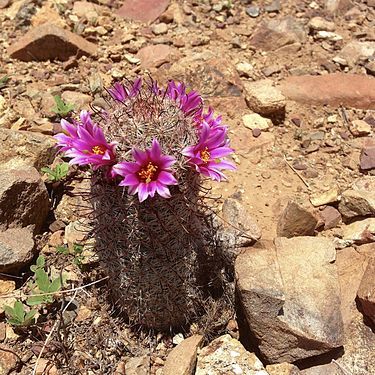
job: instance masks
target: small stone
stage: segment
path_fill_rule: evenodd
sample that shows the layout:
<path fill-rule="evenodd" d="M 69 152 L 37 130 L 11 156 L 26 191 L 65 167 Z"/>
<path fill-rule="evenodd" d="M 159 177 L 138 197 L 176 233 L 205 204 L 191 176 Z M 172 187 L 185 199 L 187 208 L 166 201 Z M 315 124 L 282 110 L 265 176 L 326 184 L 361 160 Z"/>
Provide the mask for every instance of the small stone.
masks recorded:
<path fill-rule="evenodd" d="M 347 225 L 343 229 L 343 239 L 351 243 L 357 243 L 361 244 L 375 242 L 375 218 L 366 218 L 368 219 L 359 220 Z"/>
<path fill-rule="evenodd" d="M 65 227 L 65 240 L 68 245 L 69 249 L 72 251 L 74 247 L 75 244 L 83 244 L 87 238 L 90 231 L 92 229 L 89 224 L 90 223 L 88 219 L 81 219 L 70 223 L 70 224 Z"/>
<path fill-rule="evenodd" d="M 184 337 L 182 333 L 180 333 L 176 334 L 173 338 L 172 341 L 174 345 L 178 345 L 183 342 L 185 338 Z"/>
<path fill-rule="evenodd" d="M 269 119 L 263 117 L 256 113 L 252 113 L 254 114 L 245 114 L 242 118 L 245 127 L 246 127 L 253 130 L 254 129 L 259 129 L 262 131 L 268 130 L 272 125 L 272 121 Z"/>
<path fill-rule="evenodd" d="M 150 362 L 150 358 L 148 355 L 144 355 L 140 357 L 133 357 L 127 360 L 125 364 L 125 374 L 128 375 L 149 375 L 150 371 L 149 370 L 151 366 Z"/>
<path fill-rule="evenodd" d="M 68 103 L 73 104 L 75 110 L 80 110 L 88 107 L 92 100 L 92 97 L 89 95 L 74 91 L 64 91 L 61 96 L 64 101 Z"/>
<path fill-rule="evenodd" d="M 82 322 L 86 321 L 91 317 L 92 313 L 90 309 L 84 305 L 81 305 L 79 308 L 77 315 L 75 319 L 76 322 Z"/>
<path fill-rule="evenodd" d="M 271 4 L 265 6 L 264 8 L 266 12 L 270 13 L 274 12 L 278 13 L 281 9 L 281 5 L 280 0 L 273 0 L 271 3 Z"/>
<path fill-rule="evenodd" d="M 267 115 L 275 114 L 284 112 L 286 103 L 285 98 L 281 93 L 279 89 L 274 86 L 272 81 L 268 79 L 253 82 L 249 82 L 245 83 L 245 87 L 246 101 L 249 108 L 255 112 L 260 114 Z"/>
<path fill-rule="evenodd" d="M 163 375 L 189 375 L 193 374 L 193 370 L 196 363 L 197 353 L 198 348 L 201 346 L 203 340 L 203 336 L 199 335 L 194 335 L 184 340 L 179 344 L 169 353 L 164 365 L 163 370 Z"/>
<path fill-rule="evenodd" d="M 362 136 L 366 136 L 370 134 L 371 132 L 371 125 L 366 122 L 367 121 L 359 120 L 355 120 L 351 122 L 349 129 L 353 136 L 359 137 Z"/>
<path fill-rule="evenodd" d="M 250 77 L 254 70 L 254 69 L 253 65 L 247 62 L 241 62 L 237 64 L 236 65 L 236 69 L 240 76 L 249 77 Z"/>
<path fill-rule="evenodd" d="M 168 29 L 168 26 L 164 23 L 159 23 L 152 26 L 152 32 L 156 35 L 161 35 L 167 33 Z"/>
<path fill-rule="evenodd" d="M 308 25 L 311 31 L 328 31 L 333 32 L 335 29 L 335 23 L 333 22 L 328 21 L 321 17 L 314 17 L 309 21 Z"/>
<path fill-rule="evenodd" d="M 59 230 L 55 232 L 50 236 L 48 243 L 49 246 L 54 247 L 62 246 L 63 244 L 64 231 L 63 230 Z"/>
<path fill-rule="evenodd" d="M 349 66 L 353 66 L 358 63 L 359 60 L 363 59 L 367 59 L 374 55 L 375 51 L 375 42 L 366 41 L 368 42 L 362 42 L 354 40 L 349 43 L 339 52 L 338 57 L 345 59 L 348 62 Z"/>
<path fill-rule="evenodd" d="M 269 375 L 297 375 L 301 374 L 300 370 L 295 366 L 293 364 L 285 363 L 280 364 L 266 365 L 266 370 Z"/>
<path fill-rule="evenodd" d="M 368 171 L 374 169 L 375 169 L 375 145 L 373 146 L 366 146 L 362 148 L 360 156 L 360 169 L 364 171 Z"/>
<path fill-rule="evenodd" d="M 337 202 L 339 199 L 339 191 L 337 186 L 333 186 L 326 191 L 319 193 L 312 194 L 310 197 L 310 201 L 314 207 L 318 207 L 324 205 Z"/>
<path fill-rule="evenodd" d="M 246 12 L 250 17 L 255 18 L 259 16 L 260 12 L 260 8 L 257 6 L 251 6 L 247 8 L 246 7 Z"/>
<path fill-rule="evenodd" d="M 130 20 L 144 22 L 152 22 L 162 15 L 162 14 L 167 8 L 170 2 L 169 0 L 154 0 L 151 2 L 148 0 L 125 0 L 121 8 L 118 9 L 117 14 L 122 17 Z"/>
<path fill-rule="evenodd" d="M 371 60 L 373 61 L 368 62 L 365 66 L 366 69 L 368 74 L 373 75 L 371 76 L 375 76 L 375 60 Z"/>
<path fill-rule="evenodd" d="M 375 277 L 374 279 L 375 273 L 375 258 L 371 258 L 368 264 L 357 293 L 357 297 L 361 305 L 364 314 L 371 320 L 374 325 L 375 323 Z"/>
<path fill-rule="evenodd" d="M 158 44 L 154 45 L 151 45 L 141 48 L 136 55 L 139 59 L 141 63 L 141 67 L 144 69 L 156 68 L 160 67 L 164 63 L 170 62 L 179 55 L 178 51 L 173 47 L 163 44 Z"/>
<path fill-rule="evenodd" d="M 96 45 L 69 31 L 61 28 L 51 23 L 47 23 L 40 26 L 33 28 L 20 39 L 9 47 L 8 52 L 11 57 L 17 59 L 24 61 L 52 60 L 56 59 L 64 61 L 68 60 L 70 56 L 75 56 L 79 57 L 85 55 L 91 56 L 96 55 L 97 49 Z"/>
<path fill-rule="evenodd" d="M 252 129 L 252 134 L 254 138 L 258 138 L 261 134 L 262 133 L 260 129 L 258 128 L 254 128 L 256 129 Z"/>
<path fill-rule="evenodd" d="M 19 357 L 15 354 L 14 354 L 12 349 L 8 347 L 4 346 L 0 346 L 0 371 L 1 375 L 5 375 L 9 374 L 14 370 L 15 370 L 18 365 Z"/>
<path fill-rule="evenodd" d="M 340 224 L 342 220 L 340 212 L 335 208 L 331 206 L 326 206 L 321 212 L 320 210 L 320 215 L 324 223 L 324 229 L 326 230 L 334 228 Z"/>
<path fill-rule="evenodd" d="M 278 221 L 277 228 L 277 235 L 281 237 L 286 237 L 288 238 L 298 236 L 313 236 L 317 223 L 317 219 L 310 211 L 303 207 L 299 205 L 294 201 L 289 201 L 286 206 L 281 215 Z"/>

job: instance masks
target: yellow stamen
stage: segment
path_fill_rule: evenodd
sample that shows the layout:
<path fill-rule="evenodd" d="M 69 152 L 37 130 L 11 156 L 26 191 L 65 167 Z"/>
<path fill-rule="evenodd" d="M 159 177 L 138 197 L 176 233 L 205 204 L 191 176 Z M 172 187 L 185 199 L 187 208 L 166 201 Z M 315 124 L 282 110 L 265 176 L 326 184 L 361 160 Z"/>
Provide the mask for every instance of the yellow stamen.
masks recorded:
<path fill-rule="evenodd" d="M 207 147 L 205 147 L 205 149 L 200 152 L 200 155 L 203 162 L 208 163 L 210 161 L 211 157 L 210 152 L 209 152 Z"/>
<path fill-rule="evenodd" d="M 95 145 L 97 146 L 92 147 L 92 152 L 97 155 L 104 155 L 106 150 L 106 148 L 104 146 L 100 145 Z"/>
<path fill-rule="evenodd" d="M 147 166 L 147 167 L 141 169 L 138 173 L 139 176 L 143 181 L 144 182 L 148 183 L 152 181 L 156 171 L 157 171 L 158 167 L 149 162 Z"/>

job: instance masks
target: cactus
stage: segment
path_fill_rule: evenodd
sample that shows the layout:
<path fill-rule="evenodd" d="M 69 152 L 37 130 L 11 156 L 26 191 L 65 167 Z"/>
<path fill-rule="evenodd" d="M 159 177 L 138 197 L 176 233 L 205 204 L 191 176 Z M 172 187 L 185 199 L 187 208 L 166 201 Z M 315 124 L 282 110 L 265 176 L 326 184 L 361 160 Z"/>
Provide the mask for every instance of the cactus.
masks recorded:
<path fill-rule="evenodd" d="M 56 135 L 58 145 L 71 159 L 70 164 L 91 165 L 91 190 L 90 195 L 93 206 L 93 224 L 97 250 L 103 266 L 109 277 L 110 292 L 115 302 L 124 312 L 131 323 L 158 330 L 167 330 L 190 323 L 207 310 L 207 303 L 221 297 L 225 288 L 222 271 L 223 265 L 220 246 L 216 239 L 212 211 L 207 203 L 208 190 L 202 186 L 206 177 L 219 181 L 225 178 L 221 170 L 234 168 L 234 164 L 222 158 L 234 151 L 229 147 L 226 127 L 221 124 L 221 116 L 214 118 L 212 108 L 204 114 L 202 97 L 194 91 L 188 92 L 183 84 L 170 81 L 165 89 L 160 89 L 155 81 L 143 83 L 141 79 L 125 84 L 117 83 L 107 91 L 106 100 L 108 104 L 107 109 L 91 114 L 82 110 L 79 120 L 62 121 L 64 133 Z"/>

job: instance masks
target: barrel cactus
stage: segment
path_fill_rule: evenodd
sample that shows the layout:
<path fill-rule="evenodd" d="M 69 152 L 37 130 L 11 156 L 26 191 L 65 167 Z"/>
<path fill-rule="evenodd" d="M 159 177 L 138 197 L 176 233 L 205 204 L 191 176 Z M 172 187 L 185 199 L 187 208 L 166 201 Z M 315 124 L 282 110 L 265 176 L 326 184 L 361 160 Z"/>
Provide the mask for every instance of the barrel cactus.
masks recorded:
<path fill-rule="evenodd" d="M 184 84 L 169 81 L 166 88 L 162 88 L 151 78 L 144 82 L 139 79 L 115 84 L 105 94 L 107 106 L 104 110 L 82 111 L 78 119 L 62 120 L 63 132 L 55 136 L 61 150 L 71 159 L 69 163 L 88 166 L 91 178 L 90 198 L 93 206 L 93 234 L 102 265 L 109 276 L 110 294 L 132 323 L 156 330 L 168 330 L 191 322 L 204 312 L 207 300 L 218 298 L 223 292 L 223 263 L 212 219 L 212 203 L 207 203 L 208 189 L 202 185 L 207 178 L 220 181 L 226 178 L 222 170 L 235 170 L 234 164 L 224 158 L 233 152 L 229 145 L 227 130 L 220 116 L 215 117 L 212 107 L 205 112 L 201 96 L 195 91 L 188 92 Z"/>

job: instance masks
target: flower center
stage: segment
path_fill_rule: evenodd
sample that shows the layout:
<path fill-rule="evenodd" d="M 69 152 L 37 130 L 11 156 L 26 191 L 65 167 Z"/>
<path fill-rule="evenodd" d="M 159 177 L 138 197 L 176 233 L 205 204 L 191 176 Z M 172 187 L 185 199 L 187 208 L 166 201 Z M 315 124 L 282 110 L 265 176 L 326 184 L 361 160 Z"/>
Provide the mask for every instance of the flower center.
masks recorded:
<path fill-rule="evenodd" d="M 210 152 L 209 152 L 207 147 L 205 147 L 205 149 L 200 152 L 200 154 L 201 158 L 204 163 L 208 163 L 210 161 L 211 157 Z"/>
<path fill-rule="evenodd" d="M 152 181 L 158 168 L 158 167 L 149 162 L 146 167 L 141 169 L 138 173 L 138 175 L 141 179 L 144 182 L 148 183 Z"/>
<path fill-rule="evenodd" d="M 107 149 L 103 146 L 101 145 L 97 145 L 93 147 L 92 148 L 92 152 L 96 155 L 104 155 L 106 150 Z"/>

